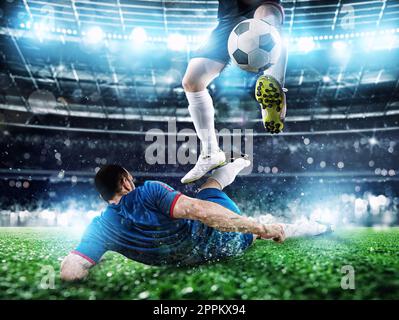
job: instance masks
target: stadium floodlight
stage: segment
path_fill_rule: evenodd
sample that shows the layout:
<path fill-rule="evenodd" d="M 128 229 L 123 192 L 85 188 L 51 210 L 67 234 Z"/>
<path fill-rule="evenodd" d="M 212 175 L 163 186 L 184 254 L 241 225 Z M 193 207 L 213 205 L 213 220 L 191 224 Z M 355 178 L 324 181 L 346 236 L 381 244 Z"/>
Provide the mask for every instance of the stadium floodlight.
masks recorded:
<path fill-rule="evenodd" d="M 375 137 L 371 137 L 368 141 L 370 145 L 374 146 L 374 145 L 378 144 L 378 141 Z"/>
<path fill-rule="evenodd" d="M 187 39 L 184 35 L 178 34 L 171 34 L 168 38 L 167 40 L 168 48 L 174 51 L 182 51 L 186 50 L 187 46 Z"/>
<path fill-rule="evenodd" d="M 101 28 L 96 26 L 97 27 L 93 27 L 88 30 L 85 37 L 87 42 L 90 44 L 96 44 L 102 41 L 104 37 L 104 33 L 102 29 Z"/>
<path fill-rule="evenodd" d="M 311 51 L 315 48 L 315 44 L 314 40 L 310 37 L 305 37 L 303 38 L 299 38 L 297 42 L 297 49 L 302 52 L 306 53 Z"/>
<path fill-rule="evenodd" d="M 47 31 L 49 31 L 50 27 L 45 23 L 43 22 L 39 22 L 41 23 L 35 23 L 33 27 L 34 34 L 38 37 L 41 42 L 45 36 Z"/>
<path fill-rule="evenodd" d="M 144 28 L 140 27 L 137 27 L 132 30 L 131 37 L 132 40 L 135 45 L 139 45 L 145 43 L 148 39 L 147 33 L 146 32 Z"/>

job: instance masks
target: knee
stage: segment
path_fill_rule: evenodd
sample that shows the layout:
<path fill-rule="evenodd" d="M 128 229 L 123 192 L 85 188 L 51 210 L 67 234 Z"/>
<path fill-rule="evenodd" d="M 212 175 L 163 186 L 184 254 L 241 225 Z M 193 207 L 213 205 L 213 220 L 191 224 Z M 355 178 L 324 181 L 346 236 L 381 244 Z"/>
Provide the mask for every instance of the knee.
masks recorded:
<path fill-rule="evenodd" d="M 255 19 L 266 19 L 273 25 L 277 27 L 277 26 L 281 26 L 283 23 L 283 15 L 282 10 L 281 10 L 276 6 L 278 5 L 270 4 L 263 4 L 258 7 L 255 11 L 254 16 Z"/>
<path fill-rule="evenodd" d="M 185 75 L 182 80 L 182 85 L 185 92 L 197 92 L 202 91 L 206 89 L 206 84 L 202 81 L 198 79 L 194 79 L 194 78 L 188 75 Z"/>

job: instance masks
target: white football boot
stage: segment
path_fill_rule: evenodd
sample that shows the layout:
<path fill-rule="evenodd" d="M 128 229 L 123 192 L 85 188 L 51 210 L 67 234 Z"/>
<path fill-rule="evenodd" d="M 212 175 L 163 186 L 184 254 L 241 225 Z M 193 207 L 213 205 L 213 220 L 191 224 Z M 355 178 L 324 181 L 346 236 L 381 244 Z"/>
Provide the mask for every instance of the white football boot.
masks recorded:
<path fill-rule="evenodd" d="M 287 238 L 297 237 L 316 236 L 326 235 L 334 232 L 334 228 L 331 224 L 327 224 L 316 221 L 304 219 L 293 224 L 282 224 Z"/>
<path fill-rule="evenodd" d="M 219 149 L 219 150 L 211 154 L 207 155 L 202 153 L 199 157 L 197 162 L 193 169 L 190 170 L 181 180 L 181 182 L 186 184 L 191 183 L 203 177 L 207 173 L 213 169 L 226 164 L 226 156 L 223 151 Z"/>

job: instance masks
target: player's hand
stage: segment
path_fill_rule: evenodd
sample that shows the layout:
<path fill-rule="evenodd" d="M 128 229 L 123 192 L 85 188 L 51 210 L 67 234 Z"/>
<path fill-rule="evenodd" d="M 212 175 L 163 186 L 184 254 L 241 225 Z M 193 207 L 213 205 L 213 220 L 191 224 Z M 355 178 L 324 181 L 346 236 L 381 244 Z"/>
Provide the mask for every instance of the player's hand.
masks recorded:
<path fill-rule="evenodd" d="M 272 240 L 280 243 L 284 241 L 285 239 L 285 234 L 283 226 L 280 224 L 267 224 L 262 226 L 263 231 L 258 235 L 263 239 L 272 239 Z"/>

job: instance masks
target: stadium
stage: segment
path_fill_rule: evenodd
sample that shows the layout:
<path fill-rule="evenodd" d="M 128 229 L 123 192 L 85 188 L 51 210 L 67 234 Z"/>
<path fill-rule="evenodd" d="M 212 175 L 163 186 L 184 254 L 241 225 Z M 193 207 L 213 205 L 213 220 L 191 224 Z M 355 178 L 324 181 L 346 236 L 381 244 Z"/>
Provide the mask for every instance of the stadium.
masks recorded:
<path fill-rule="evenodd" d="M 253 164 L 225 190 L 247 216 L 266 220 L 272 215 L 287 221 L 309 218 L 333 224 L 336 232 L 322 237 L 288 239 L 281 245 L 259 240 L 242 256 L 190 268 L 152 267 L 130 260 L 116 253 L 108 252 L 99 266 L 81 283 L 64 283 L 59 278 L 60 262 L 78 243 L 86 226 L 107 207 L 94 190 L 94 176 L 104 164 L 120 164 L 131 172 L 137 186 L 148 180 L 160 180 L 187 195 L 194 195 L 199 183 L 183 184 L 179 181 L 197 161 L 200 149 L 182 85 L 185 69 L 195 50 L 204 43 L 217 23 L 218 1 L 94 0 L 8 0 L 2 2 L 0 12 L 0 187 L 0 299 L 373 299 L 399 299 L 399 293 L 399 160 L 399 2 L 392 0 L 284 0 L 285 19 L 283 29 L 289 55 L 286 77 L 287 115 L 283 132 L 273 135 L 265 131 L 257 102 L 253 94 L 256 76 L 229 64 L 209 87 L 215 106 L 216 129 L 222 148 L 232 153 L 244 152 L 250 156 Z M 341 282 L 348 267 L 354 272 L 356 287 L 345 288 Z"/>

